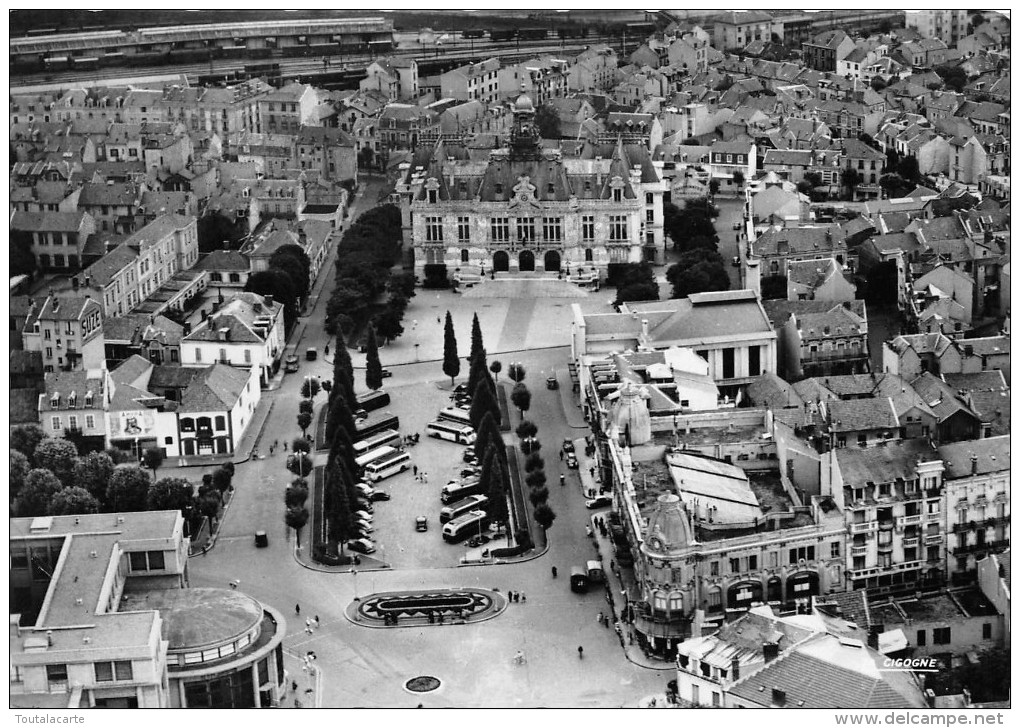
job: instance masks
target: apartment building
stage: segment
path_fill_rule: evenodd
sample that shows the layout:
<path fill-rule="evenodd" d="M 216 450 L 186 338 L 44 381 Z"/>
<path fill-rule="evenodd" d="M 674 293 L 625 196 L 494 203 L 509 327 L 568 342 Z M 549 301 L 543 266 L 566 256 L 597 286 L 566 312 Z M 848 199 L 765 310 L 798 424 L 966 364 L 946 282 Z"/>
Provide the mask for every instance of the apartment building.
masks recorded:
<path fill-rule="evenodd" d="M 104 368 L 103 315 L 101 304 L 87 293 L 56 294 L 51 292 L 40 305 L 29 314 L 23 335 L 24 346 L 27 351 L 41 351 L 44 372 L 68 371 L 85 371 L 93 376 Z"/>

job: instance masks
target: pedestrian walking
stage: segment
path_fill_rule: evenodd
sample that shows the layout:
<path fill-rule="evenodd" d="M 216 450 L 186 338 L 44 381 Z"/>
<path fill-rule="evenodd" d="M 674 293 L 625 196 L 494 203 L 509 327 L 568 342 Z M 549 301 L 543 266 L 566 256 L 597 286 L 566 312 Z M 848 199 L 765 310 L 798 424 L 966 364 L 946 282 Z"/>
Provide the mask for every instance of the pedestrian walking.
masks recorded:
<path fill-rule="evenodd" d="M 522 593 L 521 596 L 521 601 L 524 603 L 526 603 L 526 594 Z"/>
<path fill-rule="evenodd" d="M 590 538 L 593 536 L 593 532 L 591 526 L 586 524 L 585 528 L 587 537 Z"/>
<path fill-rule="evenodd" d="M 561 461 L 565 460 L 564 459 L 564 452 L 562 448 L 561 448 L 559 452 L 559 456 Z"/>
<path fill-rule="evenodd" d="M 601 625 L 603 621 L 605 615 L 601 612 L 599 612 L 597 616 L 597 622 Z"/>
<path fill-rule="evenodd" d="M 327 343 L 324 348 L 324 355 L 327 356 L 329 355 L 330 349 L 329 345 Z"/>
<path fill-rule="evenodd" d="M 418 472 L 418 467 L 417 465 L 413 465 L 413 473 L 415 477 L 416 481 L 417 480 Z"/>
<path fill-rule="evenodd" d="M 425 484 L 429 483 L 428 482 L 428 473 L 423 471 L 422 476 L 422 482 Z"/>
<path fill-rule="evenodd" d="M 603 624 L 606 629 L 610 628 L 609 627 L 609 618 L 607 617 L 605 617 L 603 621 Z"/>
<path fill-rule="evenodd" d="M 288 445 L 286 441 L 285 440 L 283 447 L 283 448 L 286 453 Z"/>
<path fill-rule="evenodd" d="M 270 444 L 269 451 L 270 456 L 272 456 L 274 453 L 274 446 Z"/>
<path fill-rule="evenodd" d="M 565 476 L 564 474 L 560 474 L 559 478 L 561 487 L 565 485 Z"/>
<path fill-rule="evenodd" d="M 320 626 L 320 619 L 318 615 L 314 615 L 314 623 L 316 628 Z"/>
<path fill-rule="evenodd" d="M 579 659 L 583 659 L 583 646 L 579 646 L 577 649 L 579 657 Z"/>
<path fill-rule="evenodd" d="M 292 680 L 291 685 L 292 692 L 293 691 L 297 691 L 298 687 L 298 683 L 297 682 Z"/>
<path fill-rule="evenodd" d="M 298 615 L 300 615 L 301 611 L 300 605 L 296 603 L 295 608 L 295 613 Z"/>
<path fill-rule="evenodd" d="M 508 602 L 513 602 L 513 596 L 514 592 L 511 590 L 507 592 L 507 596 Z"/>

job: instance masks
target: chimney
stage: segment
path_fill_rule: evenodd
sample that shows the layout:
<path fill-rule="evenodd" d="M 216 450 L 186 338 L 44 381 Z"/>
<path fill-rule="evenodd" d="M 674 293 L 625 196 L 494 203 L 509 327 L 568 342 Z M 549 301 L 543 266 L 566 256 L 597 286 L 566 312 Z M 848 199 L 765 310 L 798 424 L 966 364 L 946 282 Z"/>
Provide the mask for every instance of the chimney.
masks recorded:
<path fill-rule="evenodd" d="M 879 636 L 883 630 L 883 627 L 878 625 L 874 625 L 869 628 L 867 642 L 869 647 L 875 651 L 879 651 Z"/>
<path fill-rule="evenodd" d="M 749 290 L 752 290 L 755 294 L 760 296 L 761 290 L 761 285 L 760 262 L 757 258 L 747 257 L 745 260 L 745 267 L 746 269 L 744 287 Z"/>
<path fill-rule="evenodd" d="M 264 298 L 265 305 L 270 308 L 274 305 L 274 299 L 273 295 L 265 295 Z"/>
<path fill-rule="evenodd" d="M 780 707 L 784 706 L 786 702 L 786 692 L 778 687 L 772 687 L 772 699 L 773 705 Z"/>
<path fill-rule="evenodd" d="M 778 643 L 774 642 L 765 642 L 763 645 L 763 655 L 766 663 L 773 661 L 778 657 L 779 651 Z"/>
<path fill-rule="evenodd" d="M 978 458 L 976 454 L 971 454 L 971 471 L 972 475 L 976 475 L 978 471 Z"/>
<path fill-rule="evenodd" d="M 641 324 L 641 328 L 642 338 L 647 342 L 649 332 L 648 325 L 648 319 L 642 319 Z"/>
<path fill-rule="evenodd" d="M 739 658 L 735 656 L 731 660 L 731 681 L 736 682 L 740 677 Z"/>

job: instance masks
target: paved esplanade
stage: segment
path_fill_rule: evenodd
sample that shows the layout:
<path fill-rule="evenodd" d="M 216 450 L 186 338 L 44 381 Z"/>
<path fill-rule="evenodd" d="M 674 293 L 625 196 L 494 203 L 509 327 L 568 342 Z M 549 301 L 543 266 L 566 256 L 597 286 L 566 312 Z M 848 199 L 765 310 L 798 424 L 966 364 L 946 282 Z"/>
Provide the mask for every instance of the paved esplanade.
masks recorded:
<path fill-rule="evenodd" d="M 642 697 L 662 692 L 672 672 L 652 670 L 627 662 L 615 634 L 598 623 L 597 614 L 608 609 L 601 590 L 580 596 L 569 592 L 569 569 L 594 555 L 584 527 L 588 517 L 574 471 L 566 471 L 569 488 L 557 487 L 561 464 L 556 454 L 563 437 L 582 437 L 586 431 L 569 427 L 561 393 L 544 389 L 544 377 L 567 365 L 570 303 L 606 310 L 611 291 L 574 299 L 534 298 L 527 326 L 515 315 L 521 305 L 519 301 L 419 290 L 406 312 L 406 335 L 381 351 L 381 360 L 395 375 L 385 383 L 406 433 L 422 427 L 448 398 L 438 385 L 449 384 L 438 361 L 413 363 L 416 342 L 420 360 L 442 358 L 442 327 L 435 319 L 453 313 L 461 357 L 470 353 L 470 317 L 477 310 L 491 359 L 522 362 L 534 398 L 529 417 L 539 425 L 556 522 L 550 530 L 550 550 L 539 558 L 513 565 L 454 567 L 464 547 L 440 542 L 437 498 L 422 489 L 437 489 L 458 466 L 459 447 L 424 438 L 411 454 L 431 474 L 427 486 L 406 475 L 383 482 L 394 501 L 376 504 L 377 537 L 383 559 L 396 566 L 391 570 L 336 574 L 306 569 L 296 564 L 283 522 L 283 490 L 291 475 L 284 470 L 282 453 L 239 465 L 234 481 L 238 489 L 214 549 L 189 564 L 193 586 L 223 585 L 236 579 L 238 588 L 294 617 L 295 604 L 301 605 L 301 618 L 290 619 L 285 648 L 298 656 L 313 650 L 322 679 L 318 703 L 325 707 L 501 707 L 583 707 L 636 705 Z M 523 591 L 527 602 L 510 604 L 494 618 L 471 624 L 426 625 L 419 628 L 368 629 L 352 624 L 343 613 L 355 598 L 373 593 L 445 588 Z M 286 376 L 280 388 L 265 394 L 276 399 L 259 448 L 264 455 L 273 441 L 294 437 L 300 383 L 307 374 L 330 378 L 332 365 L 321 356 L 319 362 L 302 362 L 301 373 Z M 299 350 L 315 345 L 322 351 L 327 339 L 322 325 L 330 280 L 307 319 Z M 443 682 L 438 690 L 420 695 L 404 689 L 407 679 L 430 674 Z M 418 508 L 429 508 L 430 531 L 417 534 L 413 524 Z M 252 534 L 258 527 L 269 531 L 270 548 L 255 549 Z M 320 625 L 307 634 L 303 619 L 317 616 Z M 364 390 L 363 371 L 355 371 L 356 388 Z M 517 651 L 524 652 L 523 665 L 514 661 Z M 363 357 L 353 353 L 356 367 L 363 365 Z M 577 646 L 584 646 L 584 660 L 578 660 Z M 559 578 L 551 578 L 551 566 L 558 566 Z M 371 184 L 363 199 L 374 200 Z M 331 278 L 332 263 L 323 266 Z"/>

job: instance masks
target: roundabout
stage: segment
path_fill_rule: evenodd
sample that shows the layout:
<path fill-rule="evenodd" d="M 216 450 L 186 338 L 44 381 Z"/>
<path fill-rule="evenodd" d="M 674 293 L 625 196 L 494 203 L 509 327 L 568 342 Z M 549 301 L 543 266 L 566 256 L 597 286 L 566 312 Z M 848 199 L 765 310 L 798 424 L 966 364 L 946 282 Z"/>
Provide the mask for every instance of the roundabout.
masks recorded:
<path fill-rule="evenodd" d="M 436 626 L 452 624 L 464 624 L 485 621 L 500 614 L 507 606 L 507 599 L 500 592 L 481 589 L 434 589 L 402 592 L 389 592 L 370 594 L 349 604 L 344 611 L 347 619 L 357 625 L 374 628 Z"/>

